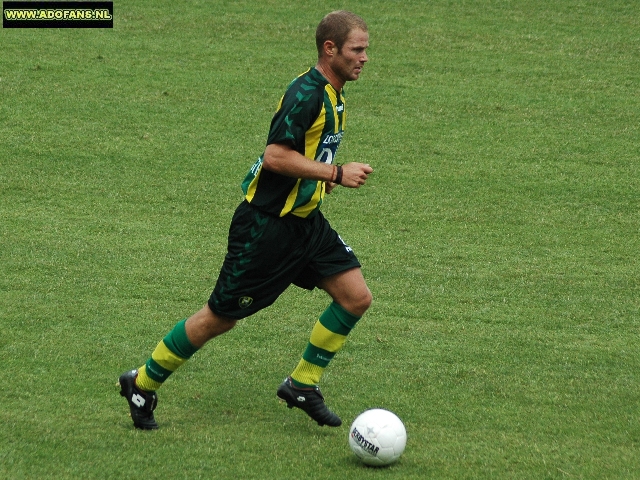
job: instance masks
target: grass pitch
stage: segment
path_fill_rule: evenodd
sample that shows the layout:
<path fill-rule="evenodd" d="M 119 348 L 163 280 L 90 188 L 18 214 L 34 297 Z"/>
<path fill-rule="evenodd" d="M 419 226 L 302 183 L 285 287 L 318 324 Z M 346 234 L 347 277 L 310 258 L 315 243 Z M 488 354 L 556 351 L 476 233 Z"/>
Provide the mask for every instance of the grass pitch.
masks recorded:
<path fill-rule="evenodd" d="M 638 399 L 640 395 L 639 302 L 640 28 L 636 2 L 369 1 L 296 5 L 273 2 L 155 2 L 140 0 L 115 4 L 113 30 L 1 30 L 0 37 L 0 356 L 5 386 L 0 393 L 0 478 L 31 478 L 295 478 L 302 472 L 315 478 L 634 478 L 640 476 Z M 348 85 L 349 123 L 338 161 L 369 161 L 376 171 L 364 189 L 335 191 L 323 206 L 326 216 L 360 257 L 376 302 L 327 371 L 322 386 L 328 402 L 346 421 L 340 429 L 317 428 L 302 412 L 288 410 L 275 399 L 276 386 L 298 361 L 316 317 L 328 303 L 324 295 L 291 289 L 277 303 L 209 344 L 159 391 L 158 432 L 134 431 L 115 383 L 121 371 L 140 365 L 174 322 L 198 309 L 209 296 L 224 254 L 228 223 L 241 195 L 239 182 L 262 149 L 275 104 L 291 79 L 315 62 L 313 35 L 317 22 L 330 8 L 348 8 L 361 14 L 371 26 L 370 61 L 359 81 Z M 348 426 L 358 413 L 373 406 L 393 410 L 405 421 L 409 438 L 404 457 L 391 468 L 376 470 L 360 466 L 347 447 Z"/>

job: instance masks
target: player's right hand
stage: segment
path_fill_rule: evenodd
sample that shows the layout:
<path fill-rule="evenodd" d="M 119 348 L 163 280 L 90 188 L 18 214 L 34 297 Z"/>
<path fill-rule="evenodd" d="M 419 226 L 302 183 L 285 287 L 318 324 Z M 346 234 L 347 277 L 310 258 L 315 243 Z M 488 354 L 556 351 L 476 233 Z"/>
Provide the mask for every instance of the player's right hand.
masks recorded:
<path fill-rule="evenodd" d="M 369 175 L 373 172 L 373 168 L 369 164 L 365 164 L 356 162 L 348 163 L 342 166 L 342 171 L 343 173 L 341 183 L 342 186 L 350 188 L 358 188 L 363 185 L 364 185 Z"/>

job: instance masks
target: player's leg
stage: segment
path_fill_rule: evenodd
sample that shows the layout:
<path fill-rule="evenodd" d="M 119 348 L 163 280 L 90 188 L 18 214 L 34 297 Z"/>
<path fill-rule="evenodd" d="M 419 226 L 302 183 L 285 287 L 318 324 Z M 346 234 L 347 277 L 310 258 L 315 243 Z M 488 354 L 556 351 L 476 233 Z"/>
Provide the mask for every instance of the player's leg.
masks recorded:
<path fill-rule="evenodd" d="M 137 428 L 150 429 L 158 428 L 152 413 L 158 400 L 155 392 L 174 371 L 184 363 L 209 340 L 233 328 L 238 319 L 244 318 L 269 305 L 287 288 L 301 267 L 294 268 L 293 272 L 289 272 L 286 260 L 291 254 L 292 249 L 281 235 L 281 225 L 244 202 L 236 209 L 229 232 L 228 250 L 215 286 L 207 305 L 191 317 L 178 323 L 158 345 L 146 363 L 140 369 L 127 372 L 120 377 L 121 393 L 128 400 L 134 424 Z M 296 240 L 300 235 L 289 235 Z"/>
<path fill-rule="evenodd" d="M 209 340 L 228 331 L 235 326 L 236 320 L 229 319 L 213 313 L 207 304 L 202 309 L 187 319 L 179 322 L 173 328 L 158 344 L 145 364 L 138 369 L 125 372 L 120 378 L 121 395 L 125 397 L 129 403 L 132 418 L 135 426 L 142 429 L 154 429 L 158 427 L 153 415 L 157 401 L 156 392 L 168 378 L 174 372 L 187 361 Z"/>
<path fill-rule="evenodd" d="M 287 401 L 288 406 L 301 408 L 321 425 L 338 426 L 342 424 L 340 418 L 326 407 L 323 397 L 317 385 L 324 371 L 337 352 L 343 347 L 348 335 L 371 304 L 372 297 L 359 268 L 353 268 L 325 278 L 319 281 L 318 286 L 328 292 L 333 301 L 314 325 L 308 344 L 299 363 L 292 373 L 278 389 L 278 396 Z"/>
<path fill-rule="evenodd" d="M 353 268 L 322 279 L 318 283 L 318 287 L 326 291 L 332 297 L 333 301 L 353 315 L 358 317 L 362 317 L 372 303 L 372 295 L 363 276 L 360 268 Z"/>
<path fill-rule="evenodd" d="M 320 317 L 313 327 L 308 345 L 297 367 L 291 375 L 294 385 L 302 387 L 318 384 L 325 369 L 336 354 L 343 346 L 349 334 L 369 307 L 372 301 L 372 296 L 362 275 L 360 268 L 353 268 L 320 280 L 318 287 L 324 290 L 332 297 L 333 301 Z"/>
<path fill-rule="evenodd" d="M 302 409 L 319 423 L 334 426 L 341 425 L 341 420 L 324 405 L 324 400 L 318 388 L 318 384 L 325 370 L 338 351 L 342 348 L 348 335 L 371 304 L 372 296 L 361 273 L 360 264 L 352 250 L 339 236 L 322 215 L 318 213 L 313 224 L 313 250 L 310 262 L 302 273 L 294 282 L 297 286 L 310 289 L 317 287 L 323 289 L 331 296 L 333 301 L 317 320 L 312 330 L 308 344 L 298 364 L 290 376 L 283 382 L 278 391 L 278 396 L 286 400 L 289 407 L 297 407 Z"/>
<path fill-rule="evenodd" d="M 190 343 L 200 349 L 208 341 L 232 329 L 236 325 L 237 320 L 221 316 L 214 313 L 207 303 L 202 309 L 187 320 L 185 324 L 186 333 Z"/>
<path fill-rule="evenodd" d="M 119 380 L 122 394 L 128 401 L 134 425 L 142 429 L 158 429 L 153 414 L 157 401 L 156 391 L 174 371 L 192 357 L 194 353 L 210 339 L 231 329 L 236 323 L 228 318 L 242 318 L 244 315 L 224 315 L 228 311 L 223 308 L 211 307 L 212 300 L 210 297 L 209 303 L 188 319 L 178 322 L 157 346 L 145 364 L 138 369 L 131 370 L 122 374 Z M 245 231 L 252 229 L 251 218 L 239 206 L 231 223 L 228 242 L 228 253 L 219 276 L 212 298 L 220 296 L 221 285 L 230 283 L 230 274 L 234 269 L 234 265 L 227 264 L 235 258 L 232 254 L 235 248 L 243 248 L 243 241 L 247 243 Z"/>
<path fill-rule="evenodd" d="M 154 391 L 160 388 L 172 373 L 187 361 L 208 341 L 228 331 L 235 326 L 237 320 L 226 318 L 212 312 L 209 306 L 205 305 L 202 309 L 187 319 L 178 323 L 157 346 L 149 359 L 139 370 L 136 386 L 144 391 Z"/>

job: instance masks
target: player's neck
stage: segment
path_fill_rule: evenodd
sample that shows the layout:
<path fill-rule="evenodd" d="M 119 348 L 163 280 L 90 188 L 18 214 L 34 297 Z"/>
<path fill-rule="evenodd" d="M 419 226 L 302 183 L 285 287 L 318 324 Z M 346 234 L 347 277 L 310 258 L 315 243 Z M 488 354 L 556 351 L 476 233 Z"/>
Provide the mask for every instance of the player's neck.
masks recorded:
<path fill-rule="evenodd" d="M 335 92 L 340 92 L 343 87 L 345 82 L 340 79 L 332 70 L 329 66 L 324 65 L 320 62 L 318 62 L 315 67 L 327 80 L 333 87 L 337 91 Z"/>

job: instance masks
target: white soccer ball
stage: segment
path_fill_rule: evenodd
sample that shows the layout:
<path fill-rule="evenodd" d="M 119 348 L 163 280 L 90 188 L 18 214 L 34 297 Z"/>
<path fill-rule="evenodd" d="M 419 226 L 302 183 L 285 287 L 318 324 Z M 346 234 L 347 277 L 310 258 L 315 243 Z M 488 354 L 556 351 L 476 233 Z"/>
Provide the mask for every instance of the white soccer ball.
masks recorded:
<path fill-rule="evenodd" d="M 372 409 L 364 412 L 357 417 L 351 426 L 349 434 L 349 445 L 356 456 L 364 463 L 371 466 L 385 466 L 397 461 L 405 449 L 407 437 L 404 425 L 400 419 L 392 412 L 382 409 Z"/>

